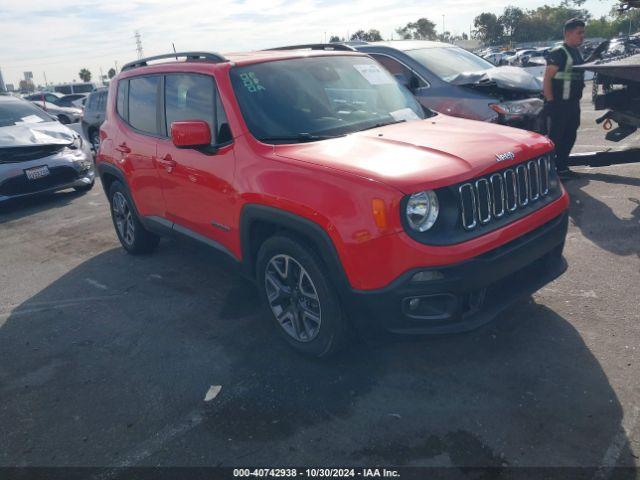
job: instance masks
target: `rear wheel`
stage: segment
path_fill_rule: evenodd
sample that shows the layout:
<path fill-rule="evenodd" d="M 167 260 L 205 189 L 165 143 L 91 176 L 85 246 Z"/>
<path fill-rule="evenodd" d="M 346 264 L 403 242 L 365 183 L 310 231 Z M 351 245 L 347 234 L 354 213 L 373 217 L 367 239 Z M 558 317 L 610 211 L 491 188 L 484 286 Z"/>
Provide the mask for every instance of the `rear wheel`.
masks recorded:
<path fill-rule="evenodd" d="M 123 247 L 131 254 L 142 254 L 151 253 L 157 246 L 159 242 L 159 237 L 151 232 L 147 231 L 138 218 L 133 207 L 133 203 L 123 185 L 119 181 L 115 181 L 111 186 L 109 192 L 109 197 L 111 208 L 112 219 L 118 237 Z"/>
<path fill-rule="evenodd" d="M 301 242 L 287 236 L 278 236 L 267 239 L 258 252 L 257 265 L 258 285 L 269 316 L 274 320 L 278 330 L 285 340 L 299 352 L 315 357 L 327 357 L 336 353 L 344 347 L 348 340 L 348 325 L 337 295 L 329 281 L 323 264 L 316 254 Z"/>

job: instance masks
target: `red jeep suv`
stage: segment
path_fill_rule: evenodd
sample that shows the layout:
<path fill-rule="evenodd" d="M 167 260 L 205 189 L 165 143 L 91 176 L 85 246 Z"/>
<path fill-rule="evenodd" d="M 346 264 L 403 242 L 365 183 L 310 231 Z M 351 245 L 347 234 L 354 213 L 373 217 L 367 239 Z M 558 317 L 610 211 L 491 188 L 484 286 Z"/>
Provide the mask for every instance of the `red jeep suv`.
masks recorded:
<path fill-rule="evenodd" d="M 345 51 L 289 50 L 227 55 L 198 52 L 157 56 L 129 63 L 111 83 L 97 166 L 108 199 L 116 232 L 124 248 L 132 254 L 152 252 L 162 234 L 181 235 L 195 239 L 228 255 L 258 286 L 267 311 L 286 340 L 299 351 L 321 358 L 343 347 L 352 331 L 381 330 L 410 334 L 455 332 L 471 329 L 489 321 L 515 299 L 530 294 L 562 273 L 567 266 L 561 256 L 567 229 L 568 196 L 555 174 L 553 144 L 541 135 L 512 128 L 450 117 L 425 110 L 389 73 L 366 54 Z"/>

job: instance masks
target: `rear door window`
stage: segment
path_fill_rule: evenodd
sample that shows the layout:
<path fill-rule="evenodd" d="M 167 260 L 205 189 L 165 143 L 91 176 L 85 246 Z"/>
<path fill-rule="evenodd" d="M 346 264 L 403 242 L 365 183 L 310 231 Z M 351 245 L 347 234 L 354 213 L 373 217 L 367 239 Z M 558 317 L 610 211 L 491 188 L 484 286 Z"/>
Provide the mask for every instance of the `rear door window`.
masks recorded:
<path fill-rule="evenodd" d="M 104 112 L 106 109 L 107 92 L 102 92 L 97 94 L 97 100 L 95 109 L 99 112 Z"/>
<path fill-rule="evenodd" d="M 127 98 L 128 80 L 121 80 L 118 84 L 116 104 L 116 109 L 118 113 L 122 118 L 126 120 L 128 116 L 127 102 Z"/>
<path fill-rule="evenodd" d="M 144 133 L 155 135 L 160 135 L 158 116 L 158 96 L 161 76 L 143 76 L 129 79 L 129 94 L 128 123 L 134 128 Z"/>

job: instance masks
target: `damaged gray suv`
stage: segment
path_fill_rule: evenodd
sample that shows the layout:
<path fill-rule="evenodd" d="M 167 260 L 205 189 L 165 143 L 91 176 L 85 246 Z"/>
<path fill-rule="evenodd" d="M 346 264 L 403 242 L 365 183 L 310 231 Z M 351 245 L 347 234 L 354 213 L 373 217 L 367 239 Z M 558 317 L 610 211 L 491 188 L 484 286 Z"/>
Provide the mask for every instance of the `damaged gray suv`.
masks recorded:
<path fill-rule="evenodd" d="M 9 96 L 0 96 L 0 204 L 8 200 L 36 194 L 47 193 L 72 188 L 78 191 L 88 191 L 93 187 L 95 179 L 94 167 L 89 145 L 77 134 L 39 108 L 24 100 Z"/>

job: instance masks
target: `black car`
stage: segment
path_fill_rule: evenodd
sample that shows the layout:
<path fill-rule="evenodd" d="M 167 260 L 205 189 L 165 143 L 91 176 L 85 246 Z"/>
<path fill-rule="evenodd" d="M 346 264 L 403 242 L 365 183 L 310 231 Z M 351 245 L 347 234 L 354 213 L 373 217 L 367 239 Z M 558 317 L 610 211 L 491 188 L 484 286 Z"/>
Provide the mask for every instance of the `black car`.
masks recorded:
<path fill-rule="evenodd" d="M 100 127 L 105 120 L 105 116 L 107 100 L 108 88 L 100 88 L 90 94 L 85 103 L 85 108 L 82 123 L 82 127 L 85 138 L 89 139 L 93 150 L 97 152 L 100 142 L 99 131 Z"/>

